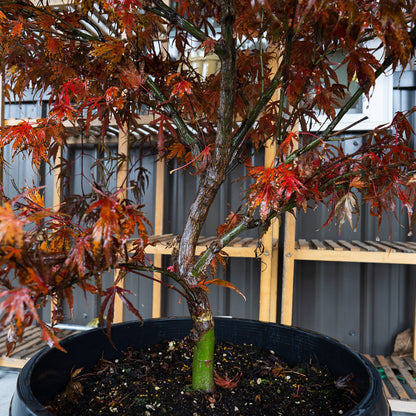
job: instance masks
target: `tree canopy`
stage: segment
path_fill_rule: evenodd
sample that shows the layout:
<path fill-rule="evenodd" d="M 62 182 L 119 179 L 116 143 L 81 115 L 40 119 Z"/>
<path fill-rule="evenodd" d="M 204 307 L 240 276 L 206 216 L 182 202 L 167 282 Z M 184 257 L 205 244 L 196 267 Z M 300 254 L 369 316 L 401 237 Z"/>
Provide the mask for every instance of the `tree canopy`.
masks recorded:
<path fill-rule="evenodd" d="M 329 220 L 350 221 L 359 212 L 358 193 L 371 205 L 371 214 L 378 218 L 395 211 L 398 201 L 408 210 L 410 227 L 414 221 L 415 185 L 415 157 L 409 142 L 414 133 L 404 113 L 397 113 L 391 122 L 363 135 L 363 144 L 354 154 L 346 154 L 342 145 L 343 136 L 336 126 L 361 95 L 370 96 L 381 73 L 406 68 L 414 55 L 416 6 L 412 0 L 236 0 L 119 0 L 89 0 L 59 1 L 1 0 L 0 5 L 0 64 L 4 74 L 4 92 L 7 99 L 21 98 L 29 86 L 48 100 L 48 114 L 43 119 L 0 128 L 0 146 L 11 145 L 15 154 L 26 153 L 38 169 L 42 163 L 54 163 L 61 148 L 66 147 L 68 126 L 81 134 L 100 124 L 103 144 L 109 125 L 114 121 L 135 140 L 149 141 L 148 137 L 134 135 L 145 112 L 155 114 L 153 147 L 161 160 L 171 161 L 197 177 L 198 187 L 173 257 L 173 266 L 162 273 L 178 282 L 194 320 L 195 339 L 201 340 L 214 325 L 207 295 L 207 282 L 227 285 L 219 279 L 207 279 L 223 247 L 248 228 L 260 227 L 265 231 L 273 218 L 295 208 L 306 209 L 322 202 L 329 207 Z M 144 255 L 149 229 L 137 201 L 120 198 L 122 189 L 112 190 L 93 187 L 92 201 L 83 211 L 73 195 L 63 195 L 62 207 L 46 208 L 38 189 L 26 189 L 14 199 L 3 194 L 0 210 L 0 328 L 10 326 L 9 349 L 33 320 L 38 320 L 48 341 L 57 343 L 52 330 L 38 319 L 37 309 L 53 296 L 65 298 L 71 307 L 73 286 L 104 296 L 101 317 L 107 307 L 107 320 L 110 325 L 117 295 L 140 318 L 121 286 L 101 287 L 101 275 L 106 269 L 118 267 L 138 273 L 155 270 Z M 203 254 L 196 258 L 194 249 L 214 198 L 230 172 L 239 164 L 245 164 L 252 180 L 239 209 L 229 215 L 225 224 L 219 225 L 217 238 Z M 269 141 L 278 146 L 273 164 L 255 167 L 249 158 Z M 195 69 L 195 62 L 210 56 L 218 61 L 218 71 L 207 75 Z M 346 82 L 341 81 L 337 69 L 346 68 Z M 55 309 L 55 321 L 62 319 L 60 308 Z"/>

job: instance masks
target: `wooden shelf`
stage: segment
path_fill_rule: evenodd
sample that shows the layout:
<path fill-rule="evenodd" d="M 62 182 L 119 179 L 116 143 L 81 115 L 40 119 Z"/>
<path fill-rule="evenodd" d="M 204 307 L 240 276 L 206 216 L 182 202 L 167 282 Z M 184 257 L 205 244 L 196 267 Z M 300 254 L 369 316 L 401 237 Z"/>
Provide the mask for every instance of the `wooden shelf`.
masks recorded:
<path fill-rule="evenodd" d="M 225 247 L 222 251 L 230 257 L 239 257 L 256 258 L 257 239 L 251 238 L 237 238 L 229 245 Z M 171 255 L 174 247 L 176 236 L 169 234 L 157 236 L 151 236 L 149 239 L 151 245 L 147 246 L 146 252 L 150 254 Z M 198 242 L 198 245 L 196 249 L 196 255 L 202 254 L 217 237 L 201 237 Z M 278 239 L 274 239 L 273 248 L 277 248 Z"/>
<path fill-rule="evenodd" d="M 386 241 L 380 242 L 366 241 L 364 242 L 356 240 L 349 242 L 342 240 L 322 240 L 324 241 L 299 239 L 295 244 L 292 255 L 295 260 L 324 261 L 355 262 L 395 264 L 416 264 L 416 243 L 410 242 L 392 242 Z"/>
<path fill-rule="evenodd" d="M 355 240 L 351 241 L 339 240 L 326 240 L 310 239 L 312 240 L 301 239 L 295 240 L 296 221 L 295 216 L 291 214 L 287 214 L 285 218 L 285 229 L 282 286 L 282 294 L 281 323 L 287 325 L 292 325 L 293 298 L 294 278 L 294 264 L 296 260 L 311 261 L 322 261 L 368 263 L 413 265 L 416 264 L 416 242 L 382 241 L 363 241 Z M 414 305 L 415 311 L 415 315 L 413 327 L 413 335 L 416 340 L 416 298 Z M 413 349 L 413 359 L 416 359 L 416 342 L 414 342 Z"/>
<path fill-rule="evenodd" d="M 42 339 L 41 330 L 38 326 L 33 326 L 26 329 L 24 333 L 22 342 L 16 346 L 15 350 L 7 357 L 6 354 L 5 340 L 7 335 L 7 331 L 0 333 L 0 366 L 15 368 L 22 368 L 30 358 L 46 346 L 45 342 Z M 57 333 L 58 338 L 63 339 L 77 332 L 72 330 L 62 330 Z"/>

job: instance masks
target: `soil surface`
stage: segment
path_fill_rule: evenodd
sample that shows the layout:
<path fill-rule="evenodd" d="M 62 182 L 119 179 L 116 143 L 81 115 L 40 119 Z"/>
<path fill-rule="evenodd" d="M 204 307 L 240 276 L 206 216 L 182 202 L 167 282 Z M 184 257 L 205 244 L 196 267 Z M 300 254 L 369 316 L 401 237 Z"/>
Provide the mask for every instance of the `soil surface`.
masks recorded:
<path fill-rule="evenodd" d="M 292 369 L 279 359 L 273 351 L 268 351 L 249 345 L 236 345 L 224 343 L 217 345 L 215 363 L 217 389 L 212 395 L 191 391 L 192 348 L 188 340 L 163 343 L 144 350 L 137 351 L 127 350 L 121 358 L 112 362 L 101 359 L 93 369 L 86 372 L 81 369 L 74 369 L 69 383 L 65 390 L 48 405 L 48 409 L 59 416 L 70 416 L 115 415 L 126 416 L 179 415 L 183 416 L 262 415 L 309 415 L 342 415 L 357 404 L 360 398 L 354 385 L 352 374 L 336 379 L 324 368 L 308 363 Z"/>

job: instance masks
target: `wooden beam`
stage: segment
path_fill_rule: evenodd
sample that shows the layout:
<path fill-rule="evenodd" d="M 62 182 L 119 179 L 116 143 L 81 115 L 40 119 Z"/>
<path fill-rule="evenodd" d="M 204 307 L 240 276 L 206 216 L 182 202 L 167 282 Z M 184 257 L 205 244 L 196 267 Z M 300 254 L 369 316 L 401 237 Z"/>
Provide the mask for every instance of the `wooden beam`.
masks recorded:
<path fill-rule="evenodd" d="M 278 228 L 276 228 L 275 223 L 273 223 L 262 238 L 263 250 L 261 257 L 260 295 L 259 304 L 259 320 L 267 322 L 276 322 L 277 293 L 277 258 L 274 258 L 275 251 L 274 248 L 278 233 Z M 265 166 L 273 166 L 276 152 L 276 143 L 272 140 L 265 144 L 265 151 L 264 162 Z"/>
<path fill-rule="evenodd" d="M 280 323 L 286 325 L 292 325 L 294 277 L 294 265 L 295 255 L 294 257 L 296 219 L 294 214 L 286 212 L 285 215 L 285 224 L 284 247 L 283 267 L 282 284 L 282 293 L 281 318 Z"/>
<path fill-rule="evenodd" d="M 263 253 L 261 256 L 261 265 L 260 288 L 259 311 L 259 320 L 262 321 L 269 322 L 270 320 L 271 299 L 272 295 L 271 291 L 272 287 L 272 278 L 273 280 L 272 272 L 273 268 L 272 266 L 272 262 L 273 246 L 272 248 L 273 238 L 272 233 L 270 229 L 262 238 L 263 248 Z"/>
<path fill-rule="evenodd" d="M 128 141 L 128 126 L 126 125 L 119 129 L 118 154 L 126 157 L 119 166 L 117 174 L 117 188 L 125 190 L 119 194 L 119 198 L 122 200 L 127 198 L 128 194 L 127 190 L 128 182 L 128 168 L 129 170 L 128 161 L 129 150 Z M 123 322 L 125 317 L 125 312 L 123 303 L 118 296 L 115 300 L 114 315 L 114 323 Z M 114 272 L 114 276 L 115 282 L 120 276 L 120 270 L 116 269 Z M 117 285 L 124 288 L 126 284 L 123 277 Z"/>
<path fill-rule="evenodd" d="M 164 197 L 165 185 L 165 161 L 159 157 L 156 163 L 155 215 L 154 230 L 156 235 L 163 235 L 164 205 L 165 201 Z M 163 277 L 161 273 L 153 273 L 154 280 L 152 290 L 152 318 L 160 318 L 162 314 L 162 284 L 158 282 L 161 281 Z M 162 267 L 162 253 L 154 253 L 153 260 L 153 264 L 157 267 Z M 165 36 L 161 42 L 162 57 L 166 57 L 168 46 L 168 40 Z M 166 5 L 170 5 L 170 0 L 162 0 Z"/>
<path fill-rule="evenodd" d="M 259 304 L 259 321 L 276 322 L 277 308 L 278 267 L 277 258 L 277 249 L 279 233 L 279 225 L 278 221 L 274 221 L 267 231 L 262 240 L 264 251 L 261 257 L 260 295 Z M 274 166 L 277 148 L 276 139 L 272 137 L 265 145 L 264 166 L 270 167 Z M 278 48 L 273 48 L 276 56 L 273 62 L 272 72 L 278 72 L 281 57 Z M 278 88 L 273 95 L 273 100 L 278 100 L 280 96 L 280 88 Z"/>
<path fill-rule="evenodd" d="M 26 359 L 22 359 L 14 358 L 10 357 L 0 356 L 0 367 L 21 368 L 26 364 L 28 360 Z"/>
<path fill-rule="evenodd" d="M 371 251 L 350 251 L 346 250 L 342 251 L 328 250 L 300 249 L 296 249 L 294 252 L 294 260 L 322 261 L 349 262 L 368 263 L 400 264 L 416 264 L 416 253 L 385 252 Z"/>
<path fill-rule="evenodd" d="M 61 202 L 62 182 L 60 178 L 60 176 L 62 169 L 55 166 L 54 168 L 53 175 L 53 200 L 52 198 L 53 209 L 55 210 L 59 209 L 60 204 Z M 58 166 L 60 166 L 62 162 L 62 148 L 60 147 L 59 146 L 56 157 L 56 161 L 58 162 Z"/>
<path fill-rule="evenodd" d="M 255 250 L 258 244 L 251 244 L 244 246 L 227 246 L 222 249 L 229 257 L 256 258 Z M 168 255 L 172 255 L 173 248 L 166 244 L 158 243 L 153 246 L 147 246 L 145 250 L 148 254 Z M 202 244 L 196 247 L 195 253 L 197 256 L 201 254 L 206 250 L 207 246 Z"/>
<path fill-rule="evenodd" d="M 154 230 L 156 235 L 160 235 L 163 234 L 164 206 L 165 173 L 165 164 L 163 160 L 158 160 L 156 166 L 156 181 L 155 204 L 155 219 Z M 152 305 L 152 317 L 157 318 L 161 317 L 162 307 L 161 301 L 162 289 L 162 285 L 156 281 L 153 282 Z M 156 267 L 162 267 L 162 252 L 155 252 L 153 262 Z M 159 273 L 154 273 L 154 278 L 157 280 L 161 280 L 163 276 Z M 171 253 L 171 249 L 169 249 L 169 254 Z"/>

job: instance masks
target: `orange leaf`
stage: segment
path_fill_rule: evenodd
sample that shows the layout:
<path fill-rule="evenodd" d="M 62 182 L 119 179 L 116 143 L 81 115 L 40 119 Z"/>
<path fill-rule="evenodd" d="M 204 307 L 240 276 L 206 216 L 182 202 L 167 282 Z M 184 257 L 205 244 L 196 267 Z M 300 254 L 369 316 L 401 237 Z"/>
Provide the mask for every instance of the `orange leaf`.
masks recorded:
<path fill-rule="evenodd" d="M 188 94 L 188 95 L 192 93 L 192 86 L 188 81 L 184 80 L 183 80 L 181 81 L 180 81 L 175 84 L 171 93 L 171 96 L 177 96 L 182 99 L 183 95 Z"/>
<path fill-rule="evenodd" d="M 242 292 L 236 288 L 236 286 L 232 284 L 232 283 L 222 279 L 210 279 L 212 280 L 207 280 L 201 281 L 198 285 L 202 287 L 204 290 L 209 291 L 207 286 L 208 286 L 212 284 L 224 287 L 231 289 L 235 291 L 246 300 L 246 298 Z"/>

